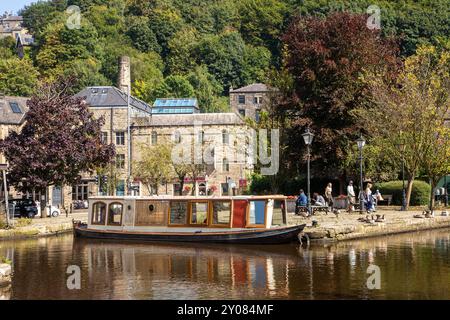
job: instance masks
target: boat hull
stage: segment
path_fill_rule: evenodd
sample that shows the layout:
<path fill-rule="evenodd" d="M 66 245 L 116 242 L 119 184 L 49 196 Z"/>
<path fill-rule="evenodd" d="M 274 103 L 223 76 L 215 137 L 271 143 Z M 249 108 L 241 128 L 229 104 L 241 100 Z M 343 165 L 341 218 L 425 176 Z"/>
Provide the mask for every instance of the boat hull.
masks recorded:
<path fill-rule="evenodd" d="M 146 241 L 155 242 L 159 241 L 170 242 L 192 242 L 215 243 L 259 244 L 279 244 L 297 241 L 299 233 L 303 231 L 305 224 L 293 226 L 258 230 L 231 231 L 203 233 L 176 233 L 174 232 L 166 233 L 134 232 L 124 231 L 109 231 L 90 229 L 85 225 L 74 225 L 74 235 L 78 237 L 101 239 L 141 241 Z"/>

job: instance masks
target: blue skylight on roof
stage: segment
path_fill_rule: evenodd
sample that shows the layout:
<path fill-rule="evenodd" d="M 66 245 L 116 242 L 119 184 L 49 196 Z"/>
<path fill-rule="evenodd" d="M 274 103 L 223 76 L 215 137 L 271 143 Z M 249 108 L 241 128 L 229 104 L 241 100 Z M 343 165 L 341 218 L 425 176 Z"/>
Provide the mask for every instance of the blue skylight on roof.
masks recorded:
<path fill-rule="evenodd" d="M 9 104 L 11 109 L 13 113 L 22 113 L 22 111 L 19 106 L 17 102 L 10 102 Z"/>
<path fill-rule="evenodd" d="M 197 100 L 195 99 L 156 99 L 153 106 L 156 107 L 197 107 Z"/>

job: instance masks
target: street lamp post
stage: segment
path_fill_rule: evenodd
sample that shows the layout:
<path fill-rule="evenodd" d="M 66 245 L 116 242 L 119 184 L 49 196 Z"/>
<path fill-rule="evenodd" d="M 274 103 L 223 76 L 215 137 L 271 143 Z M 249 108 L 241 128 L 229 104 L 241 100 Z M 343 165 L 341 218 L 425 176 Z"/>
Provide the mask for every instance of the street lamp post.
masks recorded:
<path fill-rule="evenodd" d="M 359 193 L 360 205 L 360 214 L 364 213 L 363 212 L 364 201 L 363 198 L 363 157 L 362 150 L 365 145 L 366 142 L 362 135 L 360 135 L 360 136 L 356 141 L 359 150 L 360 170 L 360 189 Z"/>
<path fill-rule="evenodd" d="M 312 143 L 314 136 L 314 134 L 310 132 L 310 128 L 307 128 L 305 132 L 302 136 L 307 147 L 307 185 L 308 209 L 308 213 L 311 214 L 311 205 L 310 186 L 310 146 Z"/>
<path fill-rule="evenodd" d="M 401 153 L 402 161 L 402 204 L 401 211 L 406 211 L 406 191 L 405 186 L 404 167 L 404 154 L 406 146 L 406 145 L 403 140 L 400 140 L 400 141 L 397 145 L 398 148 Z"/>
<path fill-rule="evenodd" d="M 446 208 L 448 205 L 448 194 L 447 179 L 447 174 L 445 174 L 444 179 L 444 188 L 445 194 L 444 199 Z"/>

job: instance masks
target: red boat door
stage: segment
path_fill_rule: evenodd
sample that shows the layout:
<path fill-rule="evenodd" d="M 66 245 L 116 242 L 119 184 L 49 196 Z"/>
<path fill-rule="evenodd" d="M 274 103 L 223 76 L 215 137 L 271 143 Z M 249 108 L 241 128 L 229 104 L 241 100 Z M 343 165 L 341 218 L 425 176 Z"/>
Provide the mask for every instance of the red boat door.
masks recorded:
<path fill-rule="evenodd" d="M 248 203 L 247 200 L 234 200 L 233 205 L 233 216 L 232 227 L 235 228 L 245 228 L 246 224 L 246 217 L 247 207 Z"/>

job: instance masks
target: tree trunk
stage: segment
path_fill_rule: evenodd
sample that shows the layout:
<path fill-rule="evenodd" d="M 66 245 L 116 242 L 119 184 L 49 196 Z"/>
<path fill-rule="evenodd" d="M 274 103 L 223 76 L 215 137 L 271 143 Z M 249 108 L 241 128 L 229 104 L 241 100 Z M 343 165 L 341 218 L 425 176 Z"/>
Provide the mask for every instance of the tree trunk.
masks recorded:
<path fill-rule="evenodd" d="M 408 178 L 406 192 L 406 210 L 408 210 L 410 203 L 410 201 L 412 190 L 414 179 L 415 178 Z"/>
<path fill-rule="evenodd" d="M 434 190 L 436 186 L 436 184 L 435 179 L 430 178 L 429 181 L 429 183 L 431 187 L 429 202 L 429 210 L 432 211 L 434 207 L 435 202 L 434 195 Z"/>

